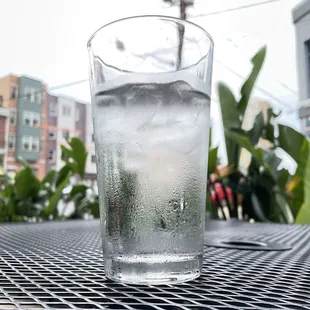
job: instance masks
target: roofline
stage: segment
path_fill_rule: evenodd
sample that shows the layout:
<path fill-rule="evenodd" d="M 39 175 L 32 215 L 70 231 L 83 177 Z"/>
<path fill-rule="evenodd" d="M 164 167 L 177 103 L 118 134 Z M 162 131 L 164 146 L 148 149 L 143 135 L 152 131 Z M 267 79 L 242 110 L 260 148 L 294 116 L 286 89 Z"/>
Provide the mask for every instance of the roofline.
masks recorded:
<path fill-rule="evenodd" d="M 60 94 L 59 95 L 56 93 L 51 92 L 47 92 L 49 96 L 56 97 L 58 100 L 58 98 L 63 99 L 65 99 L 76 103 L 85 104 L 90 104 L 90 102 L 88 101 L 80 100 L 74 97 Z"/>
<path fill-rule="evenodd" d="M 305 0 L 292 9 L 292 15 L 293 23 L 295 24 L 301 20 L 304 17 L 308 14 L 310 13 L 310 0 Z"/>

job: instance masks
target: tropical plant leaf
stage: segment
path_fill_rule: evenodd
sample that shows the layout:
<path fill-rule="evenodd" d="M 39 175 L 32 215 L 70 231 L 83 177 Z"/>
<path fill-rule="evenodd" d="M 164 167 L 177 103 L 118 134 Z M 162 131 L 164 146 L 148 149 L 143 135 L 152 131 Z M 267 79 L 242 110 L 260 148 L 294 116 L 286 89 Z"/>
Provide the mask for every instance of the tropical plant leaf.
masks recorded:
<path fill-rule="evenodd" d="M 296 222 L 298 224 L 310 224 L 310 208 L 308 204 L 307 203 L 303 203 L 297 215 L 295 223 Z"/>
<path fill-rule="evenodd" d="M 251 143 L 251 142 L 247 136 L 229 131 L 230 130 L 225 129 L 225 135 L 231 139 L 237 144 L 241 147 L 245 148 L 247 150 L 255 157 L 259 164 L 263 166 L 264 165 L 263 154 L 262 150 L 258 148 L 255 148 Z"/>
<path fill-rule="evenodd" d="M 223 83 L 218 83 L 218 91 L 222 116 L 223 124 L 224 128 L 231 129 L 241 129 L 241 122 L 239 113 L 237 107 L 237 102 L 233 94 L 229 88 Z M 240 147 L 231 139 L 225 135 L 226 152 L 228 160 L 228 164 L 235 164 L 237 159 L 239 158 L 240 152 Z"/>
<path fill-rule="evenodd" d="M 261 221 L 266 222 L 267 220 L 266 215 L 265 215 L 263 207 L 255 192 L 252 192 L 251 195 L 251 201 L 253 209 L 254 212 L 257 218 Z"/>
<path fill-rule="evenodd" d="M 30 196 L 38 197 L 37 196 L 40 189 L 41 185 L 40 181 L 37 179 L 33 173 L 32 169 L 29 167 L 25 167 L 18 171 L 18 172 L 15 177 L 15 188 L 17 197 L 22 200 Z"/>
<path fill-rule="evenodd" d="M 57 216 L 57 208 L 59 200 L 62 198 L 64 189 L 67 185 L 69 181 L 71 176 L 72 176 L 72 172 L 70 171 L 62 181 L 57 187 L 55 192 L 51 198 L 49 203 L 47 207 L 44 209 L 43 210 L 42 215 L 46 218 L 47 218 L 51 215 Z"/>
<path fill-rule="evenodd" d="M 253 65 L 253 69 L 248 78 L 243 85 L 241 89 L 241 98 L 237 106 L 240 114 L 242 118 L 245 113 L 251 94 L 256 81 L 258 77 L 265 59 L 266 53 L 266 46 L 264 46 L 254 55 L 251 61 Z"/>
<path fill-rule="evenodd" d="M 261 111 L 256 117 L 253 126 L 253 128 L 247 132 L 249 138 L 253 146 L 257 145 L 258 142 L 261 136 L 265 126 L 263 113 Z"/>
<path fill-rule="evenodd" d="M 47 183 L 47 184 L 52 185 L 54 182 L 56 175 L 56 171 L 54 170 L 50 170 L 46 175 L 42 181 L 42 183 L 43 185 Z"/>
<path fill-rule="evenodd" d="M 213 149 L 212 148 L 209 152 L 208 159 L 208 173 L 211 174 L 215 172 L 217 167 L 217 162 L 218 156 L 217 158 L 218 151 L 218 147 L 217 147 Z"/>
<path fill-rule="evenodd" d="M 290 173 L 285 169 L 281 169 L 277 174 L 277 183 L 279 187 L 282 191 L 285 191 L 286 189 L 286 185 L 289 179 Z"/>
<path fill-rule="evenodd" d="M 300 152 L 301 149 L 306 138 L 305 139 L 304 135 L 298 132 L 292 128 L 291 127 L 280 124 L 278 126 L 279 130 L 279 134 L 278 139 L 279 147 L 281 148 L 291 156 L 296 162 L 299 160 Z"/>
<path fill-rule="evenodd" d="M 56 187 L 58 187 L 63 181 L 64 180 L 66 179 L 68 174 L 73 171 L 72 170 L 70 166 L 66 165 L 62 167 L 59 171 L 57 175 L 56 182 Z"/>
<path fill-rule="evenodd" d="M 224 128 L 241 128 L 241 122 L 239 113 L 237 107 L 237 102 L 233 94 L 229 88 L 223 83 L 219 83 L 218 86 L 218 92 L 220 103 Z"/>
<path fill-rule="evenodd" d="M 275 193 L 276 203 L 277 205 L 279 210 L 280 210 L 283 217 L 285 223 L 289 223 L 290 224 L 294 223 L 294 218 L 289 205 L 287 202 L 287 200 L 279 193 Z"/>
<path fill-rule="evenodd" d="M 72 149 L 72 153 L 71 156 L 76 163 L 77 165 L 77 173 L 83 178 L 85 173 L 85 169 L 87 157 L 87 151 L 83 142 L 81 139 L 74 137 L 70 140 L 69 145 L 70 145 Z"/>
<path fill-rule="evenodd" d="M 307 159 L 307 163 L 305 169 L 304 180 L 303 185 L 304 183 L 304 202 L 300 209 L 299 208 L 298 213 L 296 219 L 296 223 L 303 224 L 310 224 L 310 156 L 308 155 Z"/>

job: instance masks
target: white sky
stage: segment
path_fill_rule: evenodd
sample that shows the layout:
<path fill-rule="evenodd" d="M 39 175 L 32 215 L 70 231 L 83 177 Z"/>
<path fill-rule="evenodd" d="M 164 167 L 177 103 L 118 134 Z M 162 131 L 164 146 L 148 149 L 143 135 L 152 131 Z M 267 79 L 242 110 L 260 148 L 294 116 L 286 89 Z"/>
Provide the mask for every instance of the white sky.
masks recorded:
<path fill-rule="evenodd" d="M 0 26 L 0 36 L 2 44 L 0 50 L 0 76 L 11 73 L 28 75 L 42 79 L 51 87 L 57 85 L 87 78 L 88 74 L 88 59 L 86 45 L 88 39 L 93 32 L 103 25 L 116 19 L 132 15 L 153 14 L 178 15 L 177 8 L 166 8 L 162 0 L 9 0 L 0 0 L 1 11 Z M 237 75 L 231 72 L 227 67 L 245 77 L 248 73 L 251 67 L 249 60 L 258 48 L 264 44 L 268 45 L 267 60 L 258 85 L 286 104 L 285 110 L 296 107 L 297 95 L 294 27 L 292 26 L 291 9 L 301 0 L 283 0 L 278 2 L 237 11 L 221 14 L 189 19 L 203 27 L 211 34 L 215 42 L 215 56 L 213 82 L 213 99 L 217 97 L 215 85 L 220 80 L 225 81 L 237 94 L 242 81 Z M 189 15 L 203 14 L 243 5 L 260 2 L 262 0 L 195 0 L 195 6 L 187 11 Z M 59 92 L 83 100 L 89 100 L 89 89 L 88 82 L 80 85 L 65 89 Z M 216 120 L 220 118 L 218 106 L 214 101 L 212 109 L 212 117 Z M 270 99 L 267 95 L 255 90 L 255 95 L 261 98 Z M 220 129 L 216 128 L 217 136 L 220 140 Z M 291 123 L 298 127 L 296 118 Z M 281 107 L 276 101 L 270 100 L 275 105 Z"/>

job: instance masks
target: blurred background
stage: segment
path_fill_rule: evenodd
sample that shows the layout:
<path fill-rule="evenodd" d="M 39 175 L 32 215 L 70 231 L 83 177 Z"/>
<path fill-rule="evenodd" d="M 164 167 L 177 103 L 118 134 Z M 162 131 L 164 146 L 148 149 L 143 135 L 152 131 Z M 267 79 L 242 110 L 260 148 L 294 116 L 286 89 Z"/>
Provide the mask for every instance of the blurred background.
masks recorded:
<path fill-rule="evenodd" d="M 133 15 L 158 14 L 180 17 L 198 24 L 210 33 L 215 43 L 211 113 L 212 125 L 212 147 L 217 147 L 217 159 L 221 166 L 229 164 L 225 143 L 220 101 L 217 85 L 220 81 L 226 83 L 237 98 L 241 87 L 252 68 L 251 58 L 265 44 L 267 49 L 264 65 L 253 89 L 243 124 L 245 129 L 251 129 L 258 113 L 272 108 L 274 113 L 278 115 L 276 122 L 289 126 L 306 137 L 310 137 L 310 80 L 310 1 L 292 0 L 98 0 L 86 1 L 82 0 L 1 0 L 0 37 L 2 41 L 0 52 L 0 162 L 3 177 L 2 189 L 15 182 L 16 172 L 23 167 L 30 168 L 37 181 L 52 180 L 47 189 L 42 184 L 37 186 L 37 196 L 28 203 L 36 210 L 48 206 L 53 210 L 56 200 L 51 203 L 51 197 L 57 193 L 57 186 L 65 179 L 46 178 L 50 171 L 58 172 L 68 164 L 74 146 L 68 144 L 68 139 L 76 137 L 83 141 L 87 153 L 84 170 L 79 174 L 74 170 L 68 180 L 72 187 L 78 180 L 83 179 L 83 199 L 96 203 L 96 189 L 89 195 L 90 188 L 96 188 L 96 168 L 88 76 L 88 58 L 86 45 L 89 38 L 98 28 L 114 20 Z M 288 153 L 277 147 L 275 151 L 281 161 L 277 168 L 286 169 L 293 177 L 298 165 Z M 16 193 L 14 203 L 30 196 L 31 189 L 25 193 Z M 21 219 L 29 216 L 18 210 L 18 217 L 5 217 L 1 220 Z M 4 196 L 3 205 L 7 213 L 8 206 L 8 196 Z M 42 190 L 51 192 L 49 197 L 42 195 Z M 69 187 L 67 194 L 75 197 Z M 35 216 L 43 211 L 36 211 Z M 61 188 L 62 193 L 67 186 Z"/>

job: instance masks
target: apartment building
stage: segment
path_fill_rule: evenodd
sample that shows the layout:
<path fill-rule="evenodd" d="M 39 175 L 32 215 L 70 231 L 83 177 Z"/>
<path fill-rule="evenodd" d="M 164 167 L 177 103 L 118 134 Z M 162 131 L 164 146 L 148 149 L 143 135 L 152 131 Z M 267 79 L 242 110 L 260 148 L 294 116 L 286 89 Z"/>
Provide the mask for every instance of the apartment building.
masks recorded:
<path fill-rule="evenodd" d="M 85 142 L 89 154 L 87 159 L 86 170 L 86 178 L 91 179 L 96 179 L 96 163 L 94 155 L 94 149 L 92 129 L 92 121 L 90 104 L 83 102 L 79 102 L 72 98 L 61 96 L 54 96 L 49 94 L 48 97 L 47 110 L 48 112 L 46 128 L 47 128 L 46 135 L 46 143 L 47 147 L 46 158 L 46 166 L 47 170 L 54 169 L 58 170 L 62 168 L 64 164 L 62 159 L 64 155 L 61 150 L 61 145 L 67 145 L 67 138 L 78 137 Z"/>
<path fill-rule="evenodd" d="M 297 67 L 298 87 L 298 91 L 299 99 L 301 107 L 299 111 L 299 116 L 301 120 L 303 132 L 310 138 L 310 0 L 303 1 L 294 8 L 292 12 L 293 21 L 295 25 L 296 45 Z"/>
<path fill-rule="evenodd" d="M 7 154 L 7 149 L 8 131 L 8 122 L 9 110 L 5 108 L 2 107 L 2 102 L 3 100 L 0 96 L 0 167 L 6 168 L 5 166 L 7 159 L 6 160 Z"/>
<path fill-rule="evenodd" d="M 16 172 L 21 166 L 20 158 L 29 162 L 38 177 L 43 178 L 46 172 L 45 147 L 44 130 L 41 125 L 46 121 L 46 86 L 39 80 L 24 76 L 19 77 L 14 75 L 9 75 L 0 79 L 0 104 L 2 110 L 0 124 L 0 139 L 2 142 L 2 153 L 4 153 L 2 157 L 2 166 L 9 172 Z"/>
<path fill-rule="evenodd" d="M 72 98 L 47 94 L 45 85 L 40 81 L 36 79 L 24 76 L 9 75 L 0 79 L 0 166 L 9 172 L 14 173 L 22 166 L 20 159 L 26 160 L 33 169 L 38 177 L 42 179 L 50 169 L 54 169 L 59 170 L 64 165 L 62 158 L 61 145 L 67 145 L 67 138 L 77 136 L 85 142 L 89 154 L 87 159 L 86 170 L 86 178 L 92 180 L 96 180 L 96 160 L 94 147 L 91 105 L 85 102 L 80 102 Z"/>

